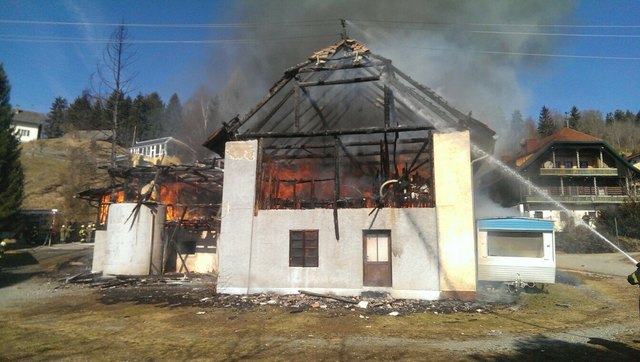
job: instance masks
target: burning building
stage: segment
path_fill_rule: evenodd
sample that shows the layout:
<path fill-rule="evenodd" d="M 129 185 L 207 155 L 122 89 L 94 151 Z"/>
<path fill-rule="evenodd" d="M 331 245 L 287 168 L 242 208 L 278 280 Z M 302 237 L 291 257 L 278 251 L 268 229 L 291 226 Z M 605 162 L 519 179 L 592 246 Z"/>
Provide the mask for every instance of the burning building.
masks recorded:
<path fill-rule="evenodd" d="M 471 143 L 491 153 L 495 133 L 478 120 L 455 109 L 430 89 L 419 84 L 393 65 L 390 60 L 372 53 L 366 46 L 352 39 L 345 39 L 314 53 L 305 61 L 286 70 L 264 98 L 243 116 L 238 116 L 227 122 L 206 141 L 205 146 L 225 157 L 224 183 L 221 210 L 221 230 L 218 248 L 219 265 L 218 292 L 239 294 L 261 292 L 296 293 L 301 289 L 353 296 L 365 290 L 387 291 L 394 297 L 427 299 L 450 298 L 473 298 L 476 290 L 476 267 L 472 194 Z"/>
<path fill-rule="evenodd" d="M 122 167 L 109 168 L 109 172 L 116 182 L 112 187 L 82 192 L 78 196 L 95 203 L 98 208 L 98 222 L 99 228 L 96 232 L 92 271 L 108 274 L 143 275 L 177 271 L 182 272 L 214 272 L 217 267 L 216 243 L 219 227 L 219 211 L 222 187 L 222 169 L 214 165 L 195 164 L 181 165 L 158 165 L 152 166 Z"/>

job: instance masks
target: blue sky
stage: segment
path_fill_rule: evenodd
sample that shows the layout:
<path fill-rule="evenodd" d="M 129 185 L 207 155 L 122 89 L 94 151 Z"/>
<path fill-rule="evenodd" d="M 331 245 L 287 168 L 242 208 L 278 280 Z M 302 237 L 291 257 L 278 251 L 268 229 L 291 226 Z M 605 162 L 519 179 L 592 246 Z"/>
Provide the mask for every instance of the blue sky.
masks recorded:
<path fill-rule="evenodd" d="M 133 82 L 133 94 L 157 91 L 166 102 L 174 92 L 185 102 L 201 85 L 213 89 L 223 87 L 238 60 L 247 54 L 252 44 L 220 42 L 231 39 L 247 39 L 246 23 L 308 21 L 314 17 L 313 8 L 277 19 L 277 12 L 265 13 L 246 11 L 242 5 L 248 2 L 226 1 L 64 1 L 0 0 L 0 57 L 12 85 L 11 101 L 14 106 L 46 113 L 56 96 L 65 97 L 70 102 L 91 86 L 90 80 L 105 47 L 104 39 L 108 39 L 114 28 L 108 25 L 122 21 L 128 24 L 131 38 L 135 41 L 136 60 L 131 69 L 137 75 Z M 596 109 L 606 112 L 619 108 L 640 111 L 638 88 L 640 81 L 640 2 L 629 0 L 600 1 L 587 0 L 576 3 L 567 15 L 553 21 L 565 27 L 538 27 L 526 30 L 528 38 L 538 38 L 555 44 L 542 55 L 522 54 L 520 62 L 513 64 L 512 72 L 524 97 L 517 104 L 524 115 L 536 118 L 541 105 L 564 112 L 574 105 L 581 109 Z M 310 50 L 337 40 L 340 29 L 337 19 L 324 19 L 323 31 L 316 32 Z M 495 37 L 496 44 L 525 31 L 519 27 L 505 32 L 485 33 L 484 37 Z M 508 115 L 513 110 L 508 101 L 501 100 L 500 109 Z M 180 27 L 175 24 L 209 24 L 190 28 Z M 498 63 L 508 56 L 496 54 L 491 56 Z M 293 65 L 303 59 L 286 59 L 285 64 Z M 283 69 L 279 67 L 272 80 L 280 76 Z M 266 49 L 264 44 L 251 50 Z M 359 16 L 348 12 L 345 17 Z M 276 2 L 273 7 L 281 6 L 281 2 Z M 383 20 L 387 14 L 379 14 Z"/>

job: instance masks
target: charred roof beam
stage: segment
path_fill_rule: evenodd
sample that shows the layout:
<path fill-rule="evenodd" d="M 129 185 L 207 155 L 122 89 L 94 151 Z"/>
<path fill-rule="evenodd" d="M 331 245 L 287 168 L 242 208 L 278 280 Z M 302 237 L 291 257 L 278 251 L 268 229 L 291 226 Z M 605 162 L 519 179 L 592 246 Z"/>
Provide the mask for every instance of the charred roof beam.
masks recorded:
<path fill-rule="evenodd" d="M 333 85 L 344 84 L 349 84 L 365 82 L 376 81 L 380 80 L 380 75 L 375 75 L 373 76 L 369 76 L 359 77 L 347 79 L 325 80 L 304 82 L 299 82 L 298 84 L 301 88 L 315 86 Z"/>
<path fill-rule="evenodd" d="M 371 127 L 351 129 L 333 130 L 327 130 L 308 132 L 291 132 L 273 133 L 269 132 L 263 133 L 245 133 L 236 137 L 240 140 L 263 138 L 298 138 L 321 137 L 347 135 L 359 135 L 374 134 L 394 132 L 430 131 L 435 130 L 435 128 L 431 126 L 417 126 L 415 127 L 391 127 L 387 128 L 381 127 Z"/>

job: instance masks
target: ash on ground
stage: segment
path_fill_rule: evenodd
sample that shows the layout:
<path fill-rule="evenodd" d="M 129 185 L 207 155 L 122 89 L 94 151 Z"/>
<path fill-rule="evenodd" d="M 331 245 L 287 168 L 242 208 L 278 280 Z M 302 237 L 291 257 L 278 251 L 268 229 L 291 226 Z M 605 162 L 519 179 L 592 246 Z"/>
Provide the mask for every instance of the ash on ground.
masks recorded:
<path fill-rule="evenodd" d="M 394 299 L 386 293 L 371 292 L 355 297 L 341 297 L 330 295 L 319 296 L 302 294 L 282 295 L 272 294 L 232 295 L 216 293 L 215 276 L 207 275 L 148 277 L 104 277 L 87 274 L 68 280 L 61 281 L 61 287 L 75 287 L 79 286 L 93 288 L 99 295 L 99 301 L 105 304 L 129 303 L 158 305 L 162 307 L 175 308 L 189 306 L 203 308 L 227 308 L 234 311 L 249 311 L 267 307 L 279 308 L 291 313 L 297 313 L 309 311 L 326 311 L 331 315 L 336 316 L 354 312 L 371 315 L 388 315 L 397 316 L 418 313 L 448 314 L 453 313 L 486 313 L 507 307 L 505 303 L 492 301 L 424 300 Z"/>

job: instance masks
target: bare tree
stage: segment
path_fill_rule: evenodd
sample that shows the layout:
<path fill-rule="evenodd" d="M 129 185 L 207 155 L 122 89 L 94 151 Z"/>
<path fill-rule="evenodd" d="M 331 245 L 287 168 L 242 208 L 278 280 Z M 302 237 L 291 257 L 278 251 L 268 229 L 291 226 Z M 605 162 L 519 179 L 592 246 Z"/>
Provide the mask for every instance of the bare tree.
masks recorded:
<path fill-rule="evenodd" d="M 122 100 L 131 90 L 131 82 L 137 74 L 129 72 L 129 68 L 135 62 L 136 53 L 129 38 L 127 29 L 123 22 L 113 32 L 103 54 L 102 60 L 98 63 L 97 74 L 99 81 L 98 90 L 97 94 L 111 113 L 111 126 L 113 134 L 113 138 L 110 159 L 111 168 L 116 166 L 116 144 L 118 137 L 118 133 L 120 104 Z"/>

